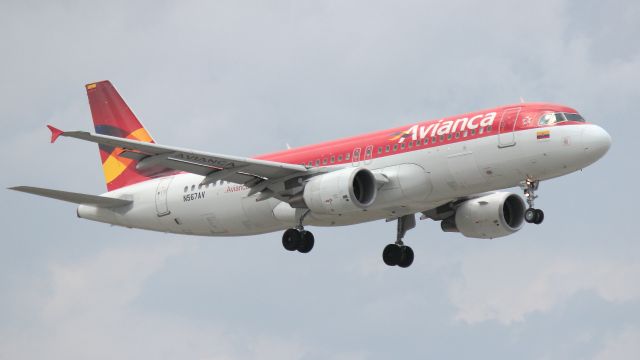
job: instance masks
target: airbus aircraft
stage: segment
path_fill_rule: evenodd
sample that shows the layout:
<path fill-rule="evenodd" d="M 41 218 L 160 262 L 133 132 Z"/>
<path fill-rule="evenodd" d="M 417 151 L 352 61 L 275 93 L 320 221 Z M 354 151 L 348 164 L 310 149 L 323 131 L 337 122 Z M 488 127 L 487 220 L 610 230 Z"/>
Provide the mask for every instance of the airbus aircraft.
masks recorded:
<path fill-rule="evenodd" d="M 63 131 L 49 125 L 52 143 L 61 136 L 97 143 L 108 191 L 100 196 L 26 186 L 15 187 L 11 189 L 79 204 L 77 217 L 120 226 L 181 234 L 212 236 L 243 236 L 284 230 L 281 242 L 286 250 L 307 253 L 314 247 L 314 236 L 305 226 L 342 226 L 384 219 L 397 222 L 397 240 L 384 248 L 382 256 L 386 265 L 408 267 L 413 263 L 414 253 L 403 241 L 406 232 L 416 226 L 415 215 L 441 222 L 442 231 L 457 232 L 469 238 L 495 238 L 513 234 L 522 228 L 524 222 L 540 224 L 544 217 L 543 211 L 533 206 L 540 181 L 568 174 L 592 164 L 607 152 L 611 143 L 610 135 L 599 126 L 586 122 L 577 111 L 567 106 L 544 103 L 522 103 L 412 124 L 388 130 L 247 158 L 157 144 L 108 80 L 85 85 L 96 132 Z M 523 189 L 526 202 L 517 194 L 500 190 L 518 186 Z"/>

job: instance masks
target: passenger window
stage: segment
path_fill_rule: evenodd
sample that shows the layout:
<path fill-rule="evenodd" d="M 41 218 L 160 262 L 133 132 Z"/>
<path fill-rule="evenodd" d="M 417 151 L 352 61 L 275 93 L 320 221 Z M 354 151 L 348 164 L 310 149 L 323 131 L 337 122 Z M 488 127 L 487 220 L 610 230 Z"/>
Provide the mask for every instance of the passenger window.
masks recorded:
<path fill-rule="evenodd" d="M 342 160 L 342 155 L 340 155 L 342 154 L 338 155 L 338 162 L 341 162 Z"/>
<path fill-rule="evenodd" d="M 393 149 L 393 151 L 397 151 L 398 149 L 398 144 L 394 144 Z"/>
<path fill-rule="evenodd" d="M 313 166 L 313 162 L 311 161 L 308 162 L 308 167 L 312 167 Z"/>
<path fill-rule="evenodd" d="M 444 141 L 444 135 L 440 135 L 439 139 L 441 142 Z"/>
<path fill-rule="evenodd" d="M 322 160 L 322 164 L 325 165 L 327 164 L 327 158 L 325 158 Z"/>
<path fill-rule="evenodd" d="M 452 134 L 448 134 L 447 139 L 450 140 L 452 139 Z"/>
<path fill-rule="evenodd" d="M 466 129 L 463 133 L 463 137 L 467 137 L 468 136 L 468 132 Z"/>
<path fill-rule="evenodd" d="M 320 159 L 316 160 L 316 166 L 320 166 L 320 160 L 318 160 Z"/>
<path fill-rule="evenodd" d="M 192 185 L 191 187 L 191 191 L 194 191 L 195 189 L 195 185 Z"/>
<path fill-rule="evenodd" d="M 378 154 L 381 154 L 383 150 L 382 151 L 383 148 L 382 147 L 378 147 Z"/>
<path fill-rule="evenodd" d="M 348 161 L 350 160 L 350 153 L 346 153 L 345 156 L 345 160 Z"/>
<path fill-rule="evenodd" d="M 199 190 L 202 189 L 203 185 L 201 184 L 199 184 L 198 188 Z"/>
<path fill-rule="evenodd" d="M 401 149 L 404 150 L 405 148 L 405 143 L 402 143 L 401 145 Z"/>
<path fill-rule="evenodd" d="M 484 128 L 480 128 L 479 130 L 479 134 L 483 134 L 484 130 Z"/>
<path fill-rule="evenodd" d="M 487 128 L 487 131 L 490 132 L 492 131 L 492 127 L 490 124 Z"/>
<path fill-rule="evenodd" d="M 332 164 L 335 163 L 335 156 L 331 156 L 331 160 L 330 161 Z"/>
<path fill-rule="evenodd" d="M 474 136 L 476 133 L 475 129 L 472 129 L 471 131 L 471 135 Z"/>
<path fill-rule="evenodd" d="M 437 137 L 433 136 L 431 140 L 432 140 L 432 143 L 436 143 L 437 141 Z"/>
<path fill-rule="evenodd" d="M 413 141 L 411 141 L 410 143 L 409 141 L 408 147 L 411 148 L 413 147 Z"/>
<path fill-rule="evenodd" d="M 429 141 L 429 139 L 427 136 L 425 139 L 424 137 L 423 144 L 426 145 L 427 145 Z"/>
<path fill-rule="evenodd" d="M 188 186 L 185 186 L 184 188 L 184 192 L 187 192 L 188 190 Z"/>
<path fill-rule="evenodd" d="M 460 132 L 456 132 L 455 137 L 456 139 L 460 138 Z"/>
<path fill-rule="evenodd" d="M 390 145 L 386 145 L 385 149 L 385 153 L 386 151 L 388 153 L 390 150 Z"/>

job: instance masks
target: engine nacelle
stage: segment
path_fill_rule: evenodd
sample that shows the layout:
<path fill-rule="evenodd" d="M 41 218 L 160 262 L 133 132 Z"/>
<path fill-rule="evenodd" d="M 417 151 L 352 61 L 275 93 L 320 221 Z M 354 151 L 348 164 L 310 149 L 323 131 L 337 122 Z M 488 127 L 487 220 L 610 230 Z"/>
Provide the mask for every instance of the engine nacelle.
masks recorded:
<path fill-rule="evenodd" d="M 457 208 L 455 214 L 441 222 L 442 230 L 446 232 L 461 232 L 465 237 L 490 239 L 512 234 L 521 229 L 524 221 L 525 204 L 521 197 L 515 194 L 506 192 L 496 192 L 496 193 L 465 201 Z"/>
<path fill-rule="evenodd" d="M 303 199 L 306 206 L 313 212 L 321 214 L 339 214 L 357 211 L 368 208 L 375 201 L 377 194 L 377 186 L 374 174 L 369 170 L 365 168 L 348 168 L 313 177 L 306 184 L 303 191 Z"/>

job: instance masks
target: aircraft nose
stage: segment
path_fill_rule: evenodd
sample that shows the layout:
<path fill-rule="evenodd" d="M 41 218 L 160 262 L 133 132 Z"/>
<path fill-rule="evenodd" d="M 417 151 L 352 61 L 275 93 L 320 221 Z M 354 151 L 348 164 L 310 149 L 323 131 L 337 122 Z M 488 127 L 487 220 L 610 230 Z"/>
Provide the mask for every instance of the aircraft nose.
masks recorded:
<path fill-rule="evenodd" d="M 610 147 L 612 141 L 611 137 L 604 129 L 599 126 L 589 124 L 591 125 L 586 125 L 583 131 L 582 136 L 584 147 L 584 151 L 591 156 L 596 160 L 606 154 Z"/>

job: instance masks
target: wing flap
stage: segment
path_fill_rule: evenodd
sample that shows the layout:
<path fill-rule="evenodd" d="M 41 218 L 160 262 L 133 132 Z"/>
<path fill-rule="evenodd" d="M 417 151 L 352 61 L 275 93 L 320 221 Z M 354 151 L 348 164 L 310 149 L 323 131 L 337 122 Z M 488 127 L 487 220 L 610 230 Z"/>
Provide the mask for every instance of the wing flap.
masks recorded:
<path fill-rule="evenodd" d="M 78 193 L 28 186 L 18 186 L 9 188 L 9 189 L 55 199 L 72 203 L 86 205 L 91 205 L 99 207 L 110 208 L 125 206 L 131 204 L 132 200 L 127 200 L 107 197 L 103 196 Z"/>

